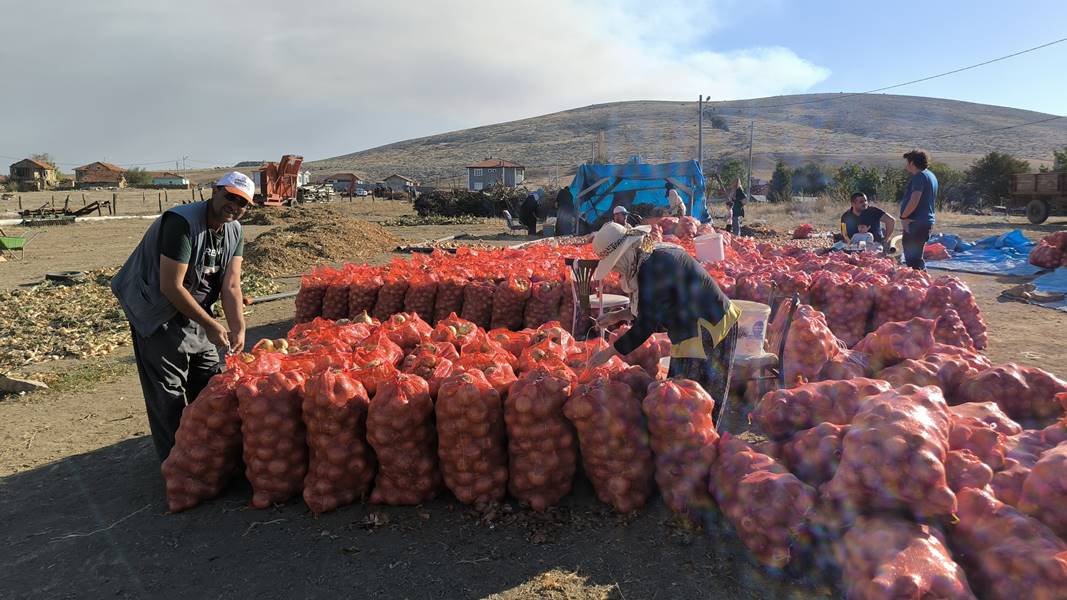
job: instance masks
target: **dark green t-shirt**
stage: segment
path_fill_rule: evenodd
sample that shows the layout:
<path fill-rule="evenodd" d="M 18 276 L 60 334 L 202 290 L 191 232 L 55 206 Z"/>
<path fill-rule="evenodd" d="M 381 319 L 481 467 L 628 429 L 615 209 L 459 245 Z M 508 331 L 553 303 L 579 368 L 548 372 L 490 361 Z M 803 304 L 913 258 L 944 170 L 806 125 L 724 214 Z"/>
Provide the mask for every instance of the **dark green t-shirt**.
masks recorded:
<path fill-rule="evenodd" d="M 206 244 L 204 255 L 204 283 L 190 292 L 196 302 L 206 308 L 211 306 L 218 298 L 221 287 L 221 276 L 222 265 L 217 263 L 221 260 L 224 235 L 223 230 L 215 231 L 208 229 L 205 236 Z M 160 253 L 180 263 L 189 265 L 192 255 L 192 240 L 188 222 L 179 215 L 164 213 L 160 227 Z M 242 230 L 234 256 L 243 256 L 243 230 Z"/>

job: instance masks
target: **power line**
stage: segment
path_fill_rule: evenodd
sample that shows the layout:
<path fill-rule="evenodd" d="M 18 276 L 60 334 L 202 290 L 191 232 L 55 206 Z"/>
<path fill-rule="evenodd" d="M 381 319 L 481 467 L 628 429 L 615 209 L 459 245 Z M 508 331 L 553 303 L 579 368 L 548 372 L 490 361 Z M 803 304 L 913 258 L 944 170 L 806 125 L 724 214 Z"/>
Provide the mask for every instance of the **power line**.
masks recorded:
<path fill-rule="evenodd" d="M 845 93 L 823 98 L 770 105 L 753 105 L 737 107 L 733 106 L 723 106 L 724 109 L 740 110 L 747 109 L 760 110 L 835 101 L 885 91 L 919 83 L 955 74 L 1012 58 L 1052 46 L 1067 41 L 1067 36 L 1056 40 L 1009 54 L 945 72 L 862 92 Z"/>

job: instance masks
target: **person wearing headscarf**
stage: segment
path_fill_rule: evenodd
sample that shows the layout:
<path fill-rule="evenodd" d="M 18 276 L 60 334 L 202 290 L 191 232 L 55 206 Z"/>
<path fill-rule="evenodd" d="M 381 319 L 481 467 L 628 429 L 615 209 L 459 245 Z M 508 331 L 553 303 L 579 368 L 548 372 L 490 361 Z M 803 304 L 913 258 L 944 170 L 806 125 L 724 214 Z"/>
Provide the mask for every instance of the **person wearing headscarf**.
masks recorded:
<path fill-rule="evenodd" d="M 731 228 L 732 235 L 741 235 L 741 222 L 745 215 L 744 207 L 747 196 L 742 186 L 741 178 L 737 178 L 733 187 L 733 192 L 727 197 L 727 207 L 729 208 L 732 219 Z"/>
<path fill-rule="evenodd" d="M 685 204 L 675 188 L 674 184 L 668 181 L 665 186 L 668 203 L 668 212 L 670 216 L 677 217 L 684 217 L 687 213 Z"/>
<path fill-rule="evenodd" d="M 598 324 L 603 328 L 624 320 L 633 320 L 632 327 L 610 346 L 591 357 L 589 367 L 595 367 L 615 356 L 624 356 L 638 348 L 655 332 L 666 331 L 671 343 L 671 357 L 669 376 L 689 378 L 698 382 L 715 398 L 719 407 L 725 405 L 729 383 L 731 362 L 736 342 L 740 309 L 727 298 L 714 278 L 682 248 L 673 244 L 657 243 L 650 236 L 650 226 L 640 226 L 628 229 L 616 223 L 607 223 L 595 234 L 592 245 L 600 261 L 593 275 L 593 280 L 604 280 L 612 271 L 619 274 L 621 287 L 630 297 L 630 309 L 605 315 Z"/>
<path fill-rule="evenodd" d="M 563 187 L 558 192 L 556 198 L 556 235 L 571 235 L 575 233 L 575 209 L 573 195 L 569 187 Z"/>

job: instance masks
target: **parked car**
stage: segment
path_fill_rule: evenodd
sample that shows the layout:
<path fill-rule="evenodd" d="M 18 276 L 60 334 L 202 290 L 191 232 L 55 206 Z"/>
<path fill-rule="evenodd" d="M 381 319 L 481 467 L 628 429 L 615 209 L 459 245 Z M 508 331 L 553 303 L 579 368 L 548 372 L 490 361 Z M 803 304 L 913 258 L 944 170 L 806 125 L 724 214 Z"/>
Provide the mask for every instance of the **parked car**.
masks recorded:
<path fill-rule="evenodd" d="M 362 197 L 368 196 L 369 192 L 365 189 L 361 188 L 358 188 L 355 192 L 355 196 Z"/>

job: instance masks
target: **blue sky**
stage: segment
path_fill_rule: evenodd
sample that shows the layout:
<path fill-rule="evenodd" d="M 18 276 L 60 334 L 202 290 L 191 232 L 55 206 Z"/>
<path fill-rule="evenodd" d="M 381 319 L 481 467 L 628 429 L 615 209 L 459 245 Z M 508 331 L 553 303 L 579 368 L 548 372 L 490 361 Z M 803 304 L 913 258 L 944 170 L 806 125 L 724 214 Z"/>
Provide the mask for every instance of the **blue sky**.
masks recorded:
<path fill-rule="evenodd" d="M 734 24 L 704 35 L 697 45 L 721 52 L 750 47 L 755 43 L 776 44 L 789 48 L 800 57 L 831 71 L 829 76 L 809 89 L 813 92 L 864 91 L 958 68 L 1001 56 L 1067 36 L 1067 2 L 1049 0 L 1033 2 L 952 1 L 914 2 L 915 10 L 906 9 L 904 3 L 827 0 L 795 3 L 782 0 L 738 5 Z M 1067 114 L 1067 79 L 1061 75 L 1067 63 L 1067 42 L 960 74 L 891 91 L 898 94 L 941 97 L 1027 109 L 1056 114 Z"/>
<path fill-rule="evenodd" d="M 0 158 L 48 151 L 66 168 L 96 160 L 157 168 L 186 155 L 191 166 L 220 165 L 296 152 L 310 159 L 334 156 L 402 140 L 601 103 L 626 100 L 693 100 L 703 92 L 719 100 L 810 92 L 862 91 L 956 68 L 1067 36 L 1067 2 L 941 2 L 911 3 L 762 0 L 514 0 L 301 0 L 145 2 L 141 0 L 105 0 L 75 3 L 17 2 L 3 8 L 5 91 L 0 96 L 0 114 L 7 115 L 0 138 Z M 899 89 L 892 93 L 949 98 L 1066 114 L 1066 43 L 973 71 Z"/>

